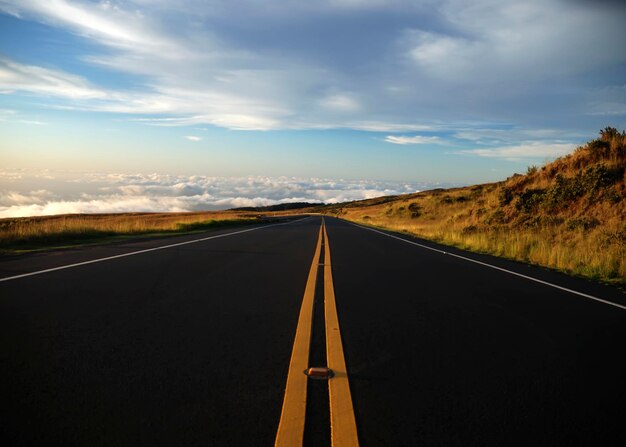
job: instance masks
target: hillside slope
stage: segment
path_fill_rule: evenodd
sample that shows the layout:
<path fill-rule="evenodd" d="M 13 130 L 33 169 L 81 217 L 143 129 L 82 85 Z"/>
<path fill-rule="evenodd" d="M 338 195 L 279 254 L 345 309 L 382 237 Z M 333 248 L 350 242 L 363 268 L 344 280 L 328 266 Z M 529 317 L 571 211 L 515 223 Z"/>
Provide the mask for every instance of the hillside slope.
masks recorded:
<path fill-rule="evenodd" d="M 591 278 L 617 283 L 626 284 L 626 134 L 611 127 L 600 131 L 600 137 L 579 148 L 571 154 L 560 158 L 540 168 L 530 167 L 525 175 L 517 174 L 501 182 L 454 189 L 427 191 L 409 195 L 369 200 L 327 207 L 323 211 L 349 220 L 409 233 L 448 244 L 540 265 Z"/>

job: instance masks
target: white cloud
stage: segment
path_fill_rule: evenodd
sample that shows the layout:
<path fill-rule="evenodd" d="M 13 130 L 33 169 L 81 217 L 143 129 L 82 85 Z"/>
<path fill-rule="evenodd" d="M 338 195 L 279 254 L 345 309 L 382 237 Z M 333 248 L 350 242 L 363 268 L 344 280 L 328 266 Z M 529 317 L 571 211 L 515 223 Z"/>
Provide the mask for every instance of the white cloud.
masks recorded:
<path fill-rule="evenodd" d="M 73 99 L 103 99 L 107 98 L 107 94 L 103 91 L 91 86 L 84 78 L 56 70 L 47 69 L 42 67 L 22 64 L 13 61 L 4 57 L 0 57 L 0 89 L 14 91 L 25 91 L 31 93 Z"/>
<path fill-rule="evenodd" d="M 199 124 L 212 124 L 216 126 L 242 130 L 266 130 L 280 127 L 279 120 L 270 117 L 281 115 L 280 111 L 265 105 L 253 104 L 254 100 L 240 96 L 208 91 L 202 92 L 161 87 L 154 87 L 159 90 L 148 93 L 127 92 L 95 88 L 84 78 L 56 70 L 22 64 L 0 57 L 0 89 L 9 87 L 14 91 L 61 98 L 73 101 L 72 106 L 59 108 L 78 109 L 105 112 L 131 114 L 187 114 L 187 117 L 145 118 L 140 121 L 150 124 L 165 126 L 183 126 Z M 43 124 L 43 122 L 28 121 L 23 123 Z M 248 113 L 238 113 L 244 109 Z"/>
<path fill-rule="evenodd" d="M 447 122 L 469 116 L 482 121 L 531 122 L 538 109 L 557 120 L 570 110 L 585 110 L 585 93 L 590 84 L 605 85 L 619 76 L 626 54 L 616 42 L 626 41 L 623 11 L 577 2 L 534 0 L 455 0 L 431 1 L 389 0 L 263 1 L 248 0 L 207 2 L 200 0 L 174 2 L 163 0 L 94 1 L 82 0 L 0 0 L 0 11 L 48 25 L 90 41 L 80 60 L 97 68 L 131 77 L 136 88 L 120 89 L 100 87 L 96 81 L 60 69 L 21 63 L 6 57 L 0 64 L 0 94 L 26 93 L 65 99 L 59 107 L 147 116 L 145 124 L 178 126 L 206 124 L 240 130 L 347 128 L 386 132 L 416 132 L 425 118 Z M 592 115 L 622 114 L 624 100 L 601 101 L 592 111 Z M 581 123 L 590 117 L 581 111 Z"/>
<path fill-rule="evenodd" d="M 351 112 L 359 110 L 360 106 L 358 101 L 350 95 L 344 94 L 338 94 L 329 96 L 321 100 L 321 105 L 326 108 L 337 111 L 344 112 Z"/>
<path fill-rule="evenodd" d="M 0 218 L 72 213 L 99 213 L 145 211 L 164 212 L 226 209 L 247 206 L 262 206 L 294 202 L 333 203 L 413 192 L 435 186 L 425 184 L 363 180 L 338 180 L 314 178 L 270 177 L 229 177 L 179 176 L 159 174 L 121 174 L 26 172 L 0 171 L 0 181 L 10 181 L 11 190 L 0 194 Z M 37 184 L 45 183 L 46 177 L 50 177 L 48 189 L 32 191 L 28 187 L 37 179 Z M 65 182 L 61 189 L 60 182 Z"/>
<path fill-rule="evenodd" d="M 7 206 L 20 206 L 45 203 L 44 202 L 53 196 L 52 192 L 45 190 L 37 190 L 35 191 L 31 191 L 25 194 L 13 191 L 0 192 L 0 204 Z M 8 178 L 16 179 L 15 177 L 11 176 Z"/>
<path fill-rule="evenodd" d="M 473 60 L 477 53 L 484 51 L 478 43 L 465 39 L 436 34 L 431 32 L 415 31 L 412 36 L 416 41 L 415 47 L 410 50 L 410 54 L 416 63 L 430 71 L 437 76 L 455 77 L 467 69 L 466 65 Z"/>
<path fill-rule="evenodd" d="M 400 145 L 417 144 L 439 144 L 442 142 L 440 138 L 435 136 L 430 137 L 417 135 L 413 136 L 392 136 L 390 135 L 385 137 L 385 141 L 391 143 Z"/>
<path fill-rule="evenodd" d="M 183 56 L 187 55 L 184 46 L 177 43 L 172 38 L 167 38 L 160 32 L 155 24 L 151 23 L 136 9 L 125 10 L 118 6 L 108 1 L 97 3 L 81 1 L 53 0 L 43 1 L 33 0 L 5 1 L 0 4 L 0 9 L 19 11 L 19 16 L 36 16 L 46 22 L 68 28 L 76 33 L 114 47 L 144 51 L 159 51 L 162 56 L 170 56 L 176 54 Z"/>
<path fill-rule="evenodd" d="M 537 141 L 541 144 L 572 142 L 572 140 L 583 142 L 589 135 L 587 132 L 575 131 L 564 132 L 561 130 L 550 128 L 485 128 L 479 127 L 474 129 L 468 128 L 461 128 L 453 134 L 454 138 L 488 146 L 511 146 L 521 142 L 527 144 L 533 141 Z M 567 137 L 571 141 L 563 141 L 563 137 Z"/>
<path fill-rule="evenodd" d="M 346 126 L 353 129 L 376 132 L 402 132 L 425 131 L 432 131 L 439 128 L 441 126 L 429 124 L 410 123 L 406 124 L 398 123 L 391 123 L 371 121 L 358 121 L 347 123 Z"/>
<path fill-rule="evenodd" d="M 105 199 L 93 200 L 59 201 L 51 201 L 44 204 L 40 204 L 18 205 L 6 207 L 0 207 L 0 218 L 11 217 L 20 217 L 61 214 L 88 213 L 112 213 L 135 212 L 179 212 L 186 211 L 186 203 L 176 198 L 161 197 L 157 198 L 112 196 Z"/>
<path fill-rule="evenodd" d="M 590 8 L 583 3 L 537 0 L 529 0 L 522 2 L 494 0 L 478 0 L 470 2 L 463 0 L 449 0 L 442 3 L 439 9 L 447 24 L 448 34 L 418 29 L 409 30 L 406 36 L 409 57 L 428 74 L 457 82 L 483 85 L 495 82 L 507 84 L 523 82 L 558 78 L 584 72 L 600 65 L 617 63 L 626 61 L 626 53 L 609 44 L 609 37 L 622 41 L 626 35 L 616 24 L 623 20 L 623 15 L 602 7 Z M 594 32 L 601 28 L 604 32 Z"/>
<path fill-rule="evenodd" d="M 517 160 L 525 158 L 549 158 L 562 156 L 567 154 L 574 150 L 576 146 L 575 144 L 567 143 L 531 142 L 523 144 L 488 148 L 483 148 L 460 151 L 460 154 L 474 155 L 482 157 L 490 157 Z"/>
<path fill-rule="evenodd" d="M 202 140 L 202 138 L 201 137 L 189 135 L 190 136 L 185 136 L 185 140 L 186 139 L 193 142 L 198 142 Z"/>

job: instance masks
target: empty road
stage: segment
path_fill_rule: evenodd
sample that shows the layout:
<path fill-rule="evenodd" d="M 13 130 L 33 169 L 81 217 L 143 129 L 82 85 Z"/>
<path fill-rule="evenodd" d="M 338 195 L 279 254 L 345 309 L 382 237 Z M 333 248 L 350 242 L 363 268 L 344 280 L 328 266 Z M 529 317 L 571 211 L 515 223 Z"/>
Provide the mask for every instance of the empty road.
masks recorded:
<path fill-rule="evenodd" d="M 473 254 L 412 238 L 375 231 L 329 217 L 311 216 L 288 222 L 207 233 L 22 256 L 0 258 L 0 441 L 5 445 L 125 446 L 292 445 L 290 439 L 302 439 L 305 445 L 334 445 L 394 446 L 487 445 L 626 445 L 626 295 L 616 289 L 490 256 Z M 330 367 L 336 375 L 329 379 L 307 379 L 301 365 Z"/>

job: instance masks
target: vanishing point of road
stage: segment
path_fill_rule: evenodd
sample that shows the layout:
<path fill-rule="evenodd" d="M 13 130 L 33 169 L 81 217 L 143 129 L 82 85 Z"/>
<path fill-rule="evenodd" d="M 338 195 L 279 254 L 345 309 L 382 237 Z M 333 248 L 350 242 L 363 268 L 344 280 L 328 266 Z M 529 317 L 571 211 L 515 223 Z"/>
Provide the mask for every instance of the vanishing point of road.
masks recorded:
<path fill-rule="evenodd" d="M 501 445 L 626 445 L 626 296 L 619 290 L 542 269 L 359 226 L 333 218 L 310 215 L 289 221 L 207 233 L 0 258 L 0 442 L 4 445 L 125 446 L 270 445 L 466 446 Z"/>

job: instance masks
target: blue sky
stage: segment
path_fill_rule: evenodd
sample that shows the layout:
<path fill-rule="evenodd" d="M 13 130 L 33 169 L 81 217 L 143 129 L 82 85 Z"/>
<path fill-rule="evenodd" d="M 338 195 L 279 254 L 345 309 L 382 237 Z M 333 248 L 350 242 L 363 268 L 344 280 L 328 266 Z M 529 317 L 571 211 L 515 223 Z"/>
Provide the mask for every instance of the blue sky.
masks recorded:
<path fill-rule="evenodd" d="M 271 178 L 382 180 L 401 185 L 466 184 L 498 180 L 566 153 L 596 135 L 605 126 L 626 127 L 626 9 L 620 1 L 548 0 L 509 1 L 503 0 L 321 0 L 316 2 L 289 0 L 171 1 L 161 0 L 93 1 L 84 0 L 0 0 L 0 156 L 2 160 L 0 211 L 18 205 L 6 197 L 32 197 L 35 176 L 74 172 L 77 180 L 86 173 L 197 176 L 212 178 Z M 56 187 L 46 197 L 53 201 L 74 200 Z M 273 193 L 267 200 L 288 200 Z M 19 180 L 14 172 L 28 172 Z M 405 191 L 396 187 L 384 191 Z"/>

